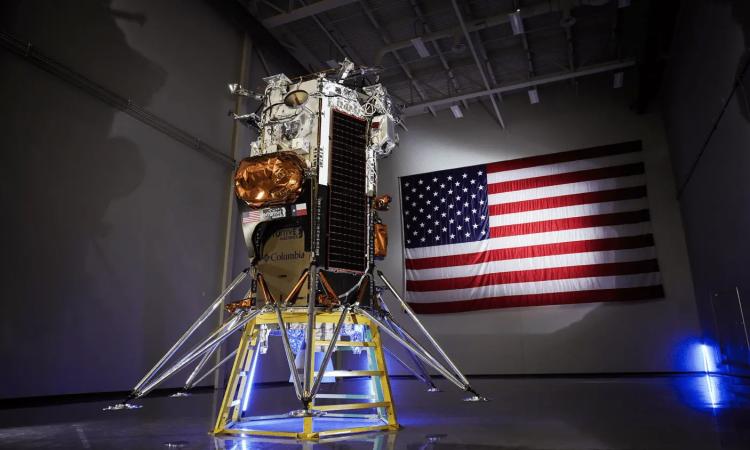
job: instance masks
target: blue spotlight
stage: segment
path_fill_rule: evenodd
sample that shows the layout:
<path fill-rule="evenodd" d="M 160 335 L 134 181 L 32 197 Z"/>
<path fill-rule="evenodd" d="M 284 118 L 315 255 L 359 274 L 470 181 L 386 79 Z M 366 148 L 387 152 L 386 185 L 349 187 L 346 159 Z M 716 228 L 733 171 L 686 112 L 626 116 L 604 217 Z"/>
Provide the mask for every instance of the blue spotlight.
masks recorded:
<path fill-rule="evenodd" d="M 258 359 L 260 352 L 258 348 L 256 348 L 253 357 L 253 361 L 251 365 L 250 373 L 247 380 L 245 393 L 242 404 L 242 412 L 246 411 L 249 401 L 254 381 L 254 377 L 256 370 Z"/>
<path fill-rule="evenodd" d="M 703 360 L 705 379 L 709 396 L 709 398 L 712 408 L 716 408 L 717 404 L 717 397 L 716 392 L 713 381 L 709 364 L 710 358 L 710 350 L 708 346 L 704 344 L 700 344 L 701 352 Z"/>

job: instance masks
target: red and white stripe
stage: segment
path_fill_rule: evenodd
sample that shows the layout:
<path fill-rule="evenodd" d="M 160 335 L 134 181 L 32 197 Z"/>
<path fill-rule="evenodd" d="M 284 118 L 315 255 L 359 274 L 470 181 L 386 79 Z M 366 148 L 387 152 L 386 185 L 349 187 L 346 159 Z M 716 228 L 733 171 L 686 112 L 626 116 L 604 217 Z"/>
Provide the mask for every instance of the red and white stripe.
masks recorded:
<path fill-rule="evenodd" d="M 248 223 L 255 223 L 260 221 L 261 217 L 261 212 L 258 210 L 250 210 L 252 211 L 247 211 L 243 213 L 242 218 L 242 222 L 243 224 Z"/>
<path fill-rule="evenodd" d="M 456 312 L 490 308 L 656 298 L 663 295 L 649 217 L 644 170 L 639 141 L 487 164 L 490 239 L 476 242 L 406 249 L 406 291 L 409 302 L 418 313 Z"/>

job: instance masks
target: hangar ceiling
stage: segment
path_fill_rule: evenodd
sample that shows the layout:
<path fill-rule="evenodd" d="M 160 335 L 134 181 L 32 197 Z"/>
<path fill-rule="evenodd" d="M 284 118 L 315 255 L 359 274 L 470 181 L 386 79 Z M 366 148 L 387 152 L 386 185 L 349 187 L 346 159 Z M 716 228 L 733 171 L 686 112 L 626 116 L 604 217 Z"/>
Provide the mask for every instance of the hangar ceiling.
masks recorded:
<path fill-rule="evenodd" d="M 380 67 L 379 77 L 408 115 L 428 113 L 455 105 L 467 107 L 469 102 L 480 100 L 489 106 L 499 125 L 505 126 L 502 110 L 503 96 L 536 88 L 552 83 L 569 83 L 575 87 L 583 76 L 609 76 L 616 87 L 619 74 L 634 66 L 643 49 L 648 0 L 449 0 L 237 0 L 278 39 L 303 66 L 311 72 L 327 69 L 345 56 L 360 65 Z"/>

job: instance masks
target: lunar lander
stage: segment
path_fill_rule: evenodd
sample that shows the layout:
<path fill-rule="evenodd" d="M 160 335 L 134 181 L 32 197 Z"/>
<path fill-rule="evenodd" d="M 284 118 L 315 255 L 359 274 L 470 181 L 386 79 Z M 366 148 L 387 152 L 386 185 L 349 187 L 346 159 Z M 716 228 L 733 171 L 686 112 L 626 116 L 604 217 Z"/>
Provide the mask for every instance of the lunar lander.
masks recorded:
<path fill-rule="evenodd" d="M 262 104 L 255 113 L 233 117 L 258 131 L 259 136 L 251 145 L 250 156 L 239 163 L 235 173 L 235 190 L 251 266 L 238 275 L 133 389 L 127 400 L 108 409 L 138 408 L 129 402 L 144 396 L 177 371 L 196 363 L 185 383 L 185 392 L 230 359 L 235 358 L 213 431 L 217 434 L 276 436 L 305 439 L 398 428 L 381 335 L 387 335 L 410 354 L 411 365 L 392 355 L 433 391 L 437 390 L 426 367 L 430 367 L 470 395 L 469 401 L 484 400 L 436 342 L 376 265 L 387 249 L 387 231 L 378 214 L 388 208 L 390 196 L 377 194 L 377 160 L 390 154 L 398 143 L 399 114 L 382 84 L 368 84 L 368 70 L 345 60 L 337 69 L 293 80 L 282 74 L 268 77 L 262 95 L 230 84 L 232 94 L 257 98 Z M 246 415 L 259 352 L 266 349 L 271 334 L 280 335 L 299 409 L 258 417 Z M 361 377 L 371 380 L 367 394 L 320 393 L 323 379 Z M 176 353 L 208 318 L 223 305 L 229 317 L 206 338 L 177 359 Z M 432 351 L 393 319 L 383 298 L 388 291 L 432 347 Z M 367 353 L 367 368 L 354 370 L 331 367 L 333 352 L 348 350 Z M 211 356 L 226 339 L 241 330 L 240 346 L 212 368 L 206 369 Z M 245 298 L 224 305 L 229 294 L 248 276 L 253 284 Z"/>

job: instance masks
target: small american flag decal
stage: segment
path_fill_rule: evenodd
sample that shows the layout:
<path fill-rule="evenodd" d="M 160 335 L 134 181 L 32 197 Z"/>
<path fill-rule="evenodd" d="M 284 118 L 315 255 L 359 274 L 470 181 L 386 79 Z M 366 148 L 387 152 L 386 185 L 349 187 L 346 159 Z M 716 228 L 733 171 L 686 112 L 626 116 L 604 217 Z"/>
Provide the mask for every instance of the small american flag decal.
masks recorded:
<path fill-rule="evenodd" d="M 243 212 L 242 217 L 242 222 L 243 224 L 248 223 L 255 223 L 260 222 L 260 210 L 253 210 L 249 211 Z"/>

